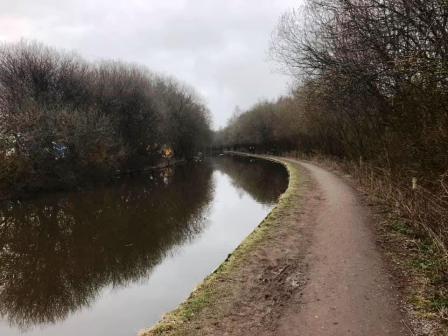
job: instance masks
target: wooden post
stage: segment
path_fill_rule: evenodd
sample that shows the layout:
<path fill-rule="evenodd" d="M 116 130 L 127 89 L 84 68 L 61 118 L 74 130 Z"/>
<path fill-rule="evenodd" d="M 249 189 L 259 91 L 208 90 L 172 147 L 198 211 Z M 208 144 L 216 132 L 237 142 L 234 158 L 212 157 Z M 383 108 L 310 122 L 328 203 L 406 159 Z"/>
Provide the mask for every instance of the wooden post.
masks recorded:
<path fill-rule="evenodd" d="M 412 189 L 415 190 L 417 189 L 417 179 L 418 178 L 414 177 L 412 179 Z"/>

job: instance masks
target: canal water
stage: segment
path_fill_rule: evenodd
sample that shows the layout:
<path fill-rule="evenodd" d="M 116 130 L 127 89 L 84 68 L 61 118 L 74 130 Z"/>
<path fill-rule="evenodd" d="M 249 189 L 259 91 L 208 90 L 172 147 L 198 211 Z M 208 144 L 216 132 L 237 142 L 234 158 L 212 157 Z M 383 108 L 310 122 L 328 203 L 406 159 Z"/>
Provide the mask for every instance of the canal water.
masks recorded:
<path fill-rule="evenodd" d="M 220 157 L 145 174 L 120 179 L 110 185 L 80 192 L 55 193 L 24 201 L 12 201 L 0 203 L 0 336 L 103 336 L 134 336 L 142 329 L 150 326 L 188 297 L 191 291 L 231 253 L 271 210 L 288 184 L 287 172 L 281 165 L 271 162 L 246 158 Z"/>

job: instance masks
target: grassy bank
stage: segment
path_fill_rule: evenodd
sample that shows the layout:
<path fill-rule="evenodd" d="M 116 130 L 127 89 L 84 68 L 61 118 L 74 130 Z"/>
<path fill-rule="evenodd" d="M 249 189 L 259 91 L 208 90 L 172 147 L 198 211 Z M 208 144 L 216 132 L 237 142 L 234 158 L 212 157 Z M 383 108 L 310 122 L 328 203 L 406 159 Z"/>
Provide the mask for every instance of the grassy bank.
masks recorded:
<path fill-rule="evenodd" d="M 263 156 L 262 158 L 271 160 L 285 166 L 289 174 L 289 184 L 285 193 L 281 196 L 277 205 L 263 221 L 221 265 L 197 287 L 188 299 L 175 310 L 169 313 L 154 327 L 141 333 L 145 336 L 164 335 L 197 335 L 203 332 L 200 321 L 205 321 L 217 320 L 225 314 L 225 310 L 238 294 L 238 287 L 241 282 L 237 280 L 249 261 L 251 254 L 256 253 L 258 249 L 269 242 L 274 241 L 279 227 L 287 225 L 284 220 L 292 207 L 296 207 L 307 185 L 306 180 L 299 172 L 297 166 L 279 158 L 267 158 Z"/>

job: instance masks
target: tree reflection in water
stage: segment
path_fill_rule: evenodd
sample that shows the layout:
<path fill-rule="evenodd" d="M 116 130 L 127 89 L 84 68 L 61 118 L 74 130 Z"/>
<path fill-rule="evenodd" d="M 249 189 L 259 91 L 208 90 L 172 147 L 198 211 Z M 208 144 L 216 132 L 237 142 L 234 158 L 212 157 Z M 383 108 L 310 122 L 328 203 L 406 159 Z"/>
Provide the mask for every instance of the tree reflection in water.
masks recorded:
<path fill-rule="evenodd" d="M 31 325 L 55 322 L 64 318 L 70 313 L 91 302 L 102 287 L 108 285 L 121 286 L 147 275 L 172 247 L 197 234 L 202 228 L 208 204 L 212 197 L 212 169 L 209 164 L 179 166 L 168 178 L 165 171 L 158 175 L 127 179 L 116 185 L 93 191 L 67 194 L 63 196 L 52 195 L 38 200 L 23 202 L 9 202 L 0 207 L 0 313 L 13 324 L 24 328 Z"/>
<path fill-rule="evenodd" d="M 248 193 L 258 202 L 264 204 L 272 204 L 277 202 L 278 196 L 284 192 L 288 185 L 288 174 L 286 169 L 279 164 L 264 160 L 237 156 L 233 156 L 230 160 L 228 157 L 221 157 L 214 160 L 214 168 L 230 176 L 233 184 L 236 188 L 241 189 Z"/>
<path fill-rule="evenodd" d="M 63 320 L 71 313 L 94 302 L 100 290 L 106 286 L 124 286 L 149 275 L 151 271 L 174 247 L 192 239 L 204 229 L 208 207 L 213 197 L 213 169 L 229 175 L 234 186 L 247 192 L 257 201 L 264 204 L 272 204 L 287 187 L 287 175 L 284 169 L 272 163 L 244 158 L 219 158 L 196 164 L 188 164 L 149 175 L 123 179 L 113 185 L 90 191 L 49 195 L 23 202 L 8 202 L 0 204 L 0 314 L 13 325 L 24 329 L 32 326 L 53 323 Z"/>

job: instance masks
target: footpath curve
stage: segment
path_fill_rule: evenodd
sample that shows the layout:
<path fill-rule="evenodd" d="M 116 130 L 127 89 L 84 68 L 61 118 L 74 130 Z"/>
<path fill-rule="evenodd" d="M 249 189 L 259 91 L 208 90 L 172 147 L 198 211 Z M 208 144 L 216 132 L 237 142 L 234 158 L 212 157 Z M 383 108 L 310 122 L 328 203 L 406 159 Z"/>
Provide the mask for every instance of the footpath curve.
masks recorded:
<path fill-rule="evenodd" d="M 354 190 L 340 177 L 311 163 L 283 158 L 260 156 L 263 158 L 279 162 L 287 167 L 290 177 L 288 190 L 282 195 L 277 206 L 260 225 L 218 269 L 205 280 L 180 307 L 165 316 L 159 324 L 142 334 L 146 336 L 161 335 L 183 335 L 334 336 L 350 335 L 359 336 L 394 336 L 409 335 L 400 308 L 399 297 L 382 259 L 381 254 L 375 242 L 375 235 L 369 213 Z"/>
<path fill-rule="evenodd" d="M 310 172 L 320 193 L 320 201 L 317 205 L 314 218 L 315 223 L 311 246 L 306 257 L 306 262 L 309 266 L 307 283 L 302 292 L 302 300 L 299 313 L 286 312 L 280 324 L 279 335 L 323 336 L 328 335 L 336 336 L 341 335 L 378 336 L 385 335 L 407 335 L 406 330 L 402 321 L 397 295 L 387 274 L 377 247 L 368 214 L 353 189 L 339 177 L 313 164 L 295 161 L 290 161 L 299 164 Z"/>

